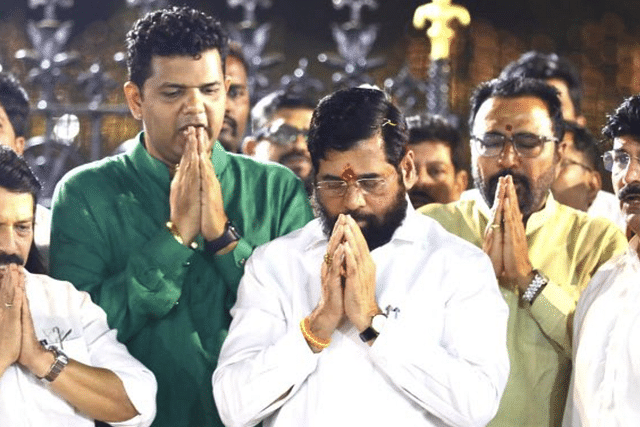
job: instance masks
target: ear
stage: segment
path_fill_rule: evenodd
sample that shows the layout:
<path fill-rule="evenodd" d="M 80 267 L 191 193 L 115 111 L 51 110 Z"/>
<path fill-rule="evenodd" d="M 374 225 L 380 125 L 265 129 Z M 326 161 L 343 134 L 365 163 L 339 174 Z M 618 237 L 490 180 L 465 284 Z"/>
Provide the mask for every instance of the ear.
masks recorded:
<path fill-rule="evenodd" d="M 468 186 L 469 177 L 467 171 L 463 169 L 456 172 L 454 182 L 454 188 L 456 193 L 455 196 L 455 200 L 459 200 L 461 194 L 466 190 Z"/>
<path fill-rule="evenodd" d="M 581 115 L 578 115 L 575 120 L 578 125 L 582 127 L 586 127 L 586 120 L 585 116 Z"/>
<path fill-rule="evenodd" d="M 231 77 L 226 75 L 225 76 L 224 80 L 225 92 L 228 92 L 231 85 Z"/>
<path fill-rule="evenodd" d="M 140 88 L 134 83 L 128 80 L 124 85 L 123 90 L 130 110 L 133 117 L 137 120 L 143 120 L 141 102 L 142 104 L 142 94 Z"/>
<path fill-rule="evenodd" d="M 416 169 L 414 161 L 414 152 L 409 149 L 401 161 L 400 165 L 401 169 L 403 182 L 406 190 L 408 190 L 412 188 L 417 180 L 417 176 Z"/>
<path fill-rule="evenodd" d="M 25 142 L 25 138 L 22 136 L 18 137 L 16 137 L 14 141 L 14 150 L 17 154 L 21 156 L 24 154 Z"/>
<path fill-rule="evenodd" d="M 602 182 L 600 174 L 596 171 L 591 171 L 591 176 L 588 182 L 588 190 L 587 195 L 589 207 L 591 205 L 596 197 L 598 192 L 602 189 Z"/>
<path fill-rule="evenodd" d="M 246 137 L 242 145 L 242 150 L 243 154 L 247 155 L 252 157 L 255 156 L 256 150 L 256 148 L 258 141 L 252 137 Z"/>

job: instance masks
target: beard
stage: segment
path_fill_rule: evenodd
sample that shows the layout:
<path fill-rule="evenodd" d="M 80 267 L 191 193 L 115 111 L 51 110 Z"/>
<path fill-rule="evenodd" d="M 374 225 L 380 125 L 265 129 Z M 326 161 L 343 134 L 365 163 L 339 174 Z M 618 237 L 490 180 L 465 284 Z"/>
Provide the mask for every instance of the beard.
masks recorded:
<path fill-rule="evenodd" d="M 474 165 L 474 181 L 475 185 L 480 191 L 488 206 L 493 207 L 499 178 L 509 175 L 512 175 L 518 201 L 519 208 L 524 218 L 527 218 L 543 206 L 555 177 L 555 170 L 553 166 L 542 173 L 534 183 L 527 176 L 517 173 L 511 169 L 504 169 L 489 178 L 488 181 L 482 179 L 478 170 L 477 165 Z"/>
<path fill-rule="evenodd" d="M 400 187 L 395 195 L 391 204 L 381 215 L 377 215 L 370 213 L 364 213 L 357 210 L 348 210 L 342 213 L 346 215 L 350 215 L 357 222 L 365 222 L 360 228 L 370 250 L 371 251 L 389 242 L 395 231 L 402 223 L 406 216 L 407 205 L 406 192 L 404 185 L 400 178 Z M 319 218 L 321 219 L 324 233 L 329 238 L 331 235 L 335 224 L 338 218 L 338 214 L 334 215 L 330 214 L 320 201 L 316 192 L 312 198 L 314 207 Z"/>

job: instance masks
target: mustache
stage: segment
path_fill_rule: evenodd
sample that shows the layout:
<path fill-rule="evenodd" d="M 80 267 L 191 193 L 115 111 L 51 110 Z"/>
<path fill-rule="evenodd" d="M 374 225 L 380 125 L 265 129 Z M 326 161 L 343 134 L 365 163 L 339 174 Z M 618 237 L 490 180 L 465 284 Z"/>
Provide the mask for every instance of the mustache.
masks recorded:
<path fill-rule="evenodd" d="M 14 254 L 9 254 L 5 252 L 0 252 L 0 265 L 4 265 L 15 264 L 20 266 L 24 265 L 24 261 L 23 258 L 18 255 Z"/>
<path fill-rule="evenodd" d="M 495 193 L 497 189 L 498 181 L 500 177 L 504 177 L 511 174 L 513 181 L 515 187 L 519 185 L 524 188 L 526 193 L 530 193 L 531 189 L 531 183 L 529 178 L 510 169 L 505 169 L 494 175 L 489 179 L 489 189 L 490 187 L 492 197 L 495 197 Z"/>
<path fill-rule="evenodd" d="M 302 150 L 295 148 L 291 150 L 290 150 L 280 157 L 278 161 L 279 163 L 283 163 L 290 160 L 295 160 L 298 158 L 303 158 L 309 161 L 310 161 L 306 152 Z"/>
<path fill-rule="evenodd" d="M 223 121 L 223 125 L 226 124 L 230 129 L 232 134 L 235 135 L 237 131 L 237 122 L 233 118 L 226 116 L 225 116 Z"/>
<path fill-rule="evenodd" d="M 640 196 L 640 185 L 632 183 L 627 185 L 621 189 L 618 195 L 619 200 L 623 201 L 635 195 Z"/>
<path fill-rule="evenodd" d="M 430 204 L 435 202 L 435 199 L 428 193 L 423 190 L 413 187 L 408 193 L 410 198 L 419 198 L 423 200 L 421 201 L 425 201 L 425 204 Z"/>

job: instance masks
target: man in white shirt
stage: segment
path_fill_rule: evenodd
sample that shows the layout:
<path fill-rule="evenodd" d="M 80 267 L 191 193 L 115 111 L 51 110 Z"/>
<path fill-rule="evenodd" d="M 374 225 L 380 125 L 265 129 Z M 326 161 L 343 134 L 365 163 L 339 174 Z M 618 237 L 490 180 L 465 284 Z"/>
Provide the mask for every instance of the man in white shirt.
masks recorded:
<path fill-rule="evenodd" d="M 624 101 L 609 118 L 602 133 L 613 142 L 613 150 L 606 152 L 604 156 L 605 168 L 612 172 L 612 183 L 627 223 L 627 228 L 633 235 L 626 252 L 612 259 L 600 268 L 581 295 L 576 309 L 573 327 L 573 351 L 574 367 L 564 420 L 564 426 L 640 426 L 640 248 L 640 135 L 640 96 L 636 95 Z"/>
<path fill-rule="evenodd" d="M 478 249 L 446 231 L 434 221 L 415 212 L 405 193 L 417 179 L 412 151 L 407 150 L 408 133 L 401 113 L 378 89 L 354 88 L 336 92 L 321 101 L 314 113 L 308 140 L 314 175 L 314 197 L 319 217 L 303 228 L 259 247 L 248 261 L 239 288 L 237 301 L 232 310 L 233 320 L 213 378 L 214 397 L 224 424 L 236 426 L 304 426 L 351 425 L 484 426 L 495 414 L 506 382 L 509 368 L 506 347 L 507 308 L 499 291 L 489 258 Z"/>
<path fill-rule="evenodd" d="M 116 331 L 108 329 L 105 312 L 92 302 L 87 293 L 77 291 L 70 283 L 58 281 L 44 275 L 33 274 L 25 270 L 33 243 L 33 227 L 36 196 L 41 187 L 24 160 L 9 148 L 0 146 L 0 424 L 8 426 L 28 426 L 41 425 L 67 427 L 93 427 L 95 420 L 107 422 L 114 426 L 149 426 L 155 414 L 156 383 L 153 374 L 127 352 L 126 347 L 116 340 Z"/>

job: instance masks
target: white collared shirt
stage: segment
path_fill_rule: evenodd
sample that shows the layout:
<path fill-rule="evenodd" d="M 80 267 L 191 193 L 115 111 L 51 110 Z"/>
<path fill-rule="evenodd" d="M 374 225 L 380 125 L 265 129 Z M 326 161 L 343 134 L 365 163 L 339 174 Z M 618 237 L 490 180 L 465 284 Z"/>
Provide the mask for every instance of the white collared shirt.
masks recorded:
<path fill-rule="evenodd" d="M 213 377 L 214 397 L 223 421 L 229 426 L 251 426 L 263 420 L 263 426 L 388 426 L 401 424 L 407 426 L 483 426 L 495 415 L 507 379 L 509 367 L 506 345 L 507 307 L 500 293 L 489 258 L 479 249 L 446 231 L 433 220 L 417 213 L 409 206 L 406 219 L 396 231 L 391 241 L 371 252 L 376 268 L 376 297 L 379 307 L 390 314 L 384 328 L 372 346 L 362 342 L 358 331 L 346 320 L 334 332 L 330 346 L 317 354 L 313 354 L 302 334 L 298 323 L 316 307 L 321 295 L 320 270 L 328 242 L 318 218 L 301 229 L 257 248 L 247 263 L 239 288 L 237 301 L 232 310 L 233 320 Z"/>
<path fill-rule="evenodd" d="M 568 427 L 589 426 L 599 427 L 640 426 L 640 261 L 632 243 L 626 252 L 611 260 L 600 268 L 582 294 L 576 309 L 574 323 L 574 367 L 563 425 Z"/>
<path fill-rule="evenodd" d="M 140 415 L 125 422 L 112 423 L 113 426 L 150 426 L 156 411 L 155 400 L 157 385 L 152 373 L 128 353 L 127 348 L 116 340 L 116 330 L 108 329 L 105 311 L 91 301 L 88 293 L 78 291 L 69 283 L 56 280 L 44 275 L 36 275 L 25 272 L 27 296 L 37 338 L 62 350 L 69 358 L 85 364 L 110 370 L 120 378 L 132 403 Z M 74 427 L 95 427 L 94 421 L 79 413 L 63 399 L 53 392 L 45 380 L 41 380 L 15 362 L 0 376 L 0 425 L 10 427 L 55 426 Z"/>

